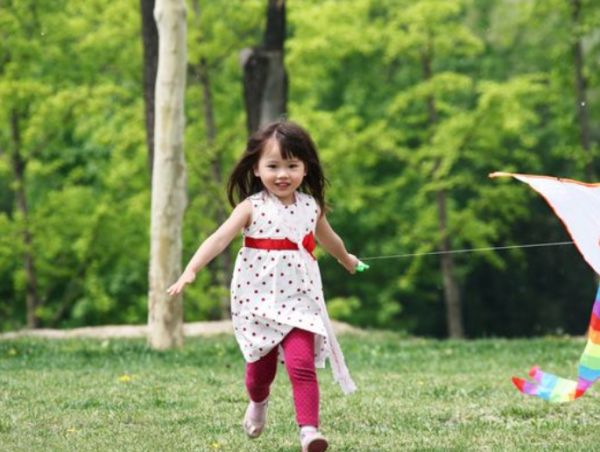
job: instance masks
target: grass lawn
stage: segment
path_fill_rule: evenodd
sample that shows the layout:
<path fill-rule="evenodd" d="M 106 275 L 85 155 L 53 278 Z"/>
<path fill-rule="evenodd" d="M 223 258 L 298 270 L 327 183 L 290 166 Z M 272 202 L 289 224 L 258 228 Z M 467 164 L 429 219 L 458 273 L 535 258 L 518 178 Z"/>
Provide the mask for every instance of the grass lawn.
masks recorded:
<path fill-rule="evenodd" d="M 165 352 L 149 351 L 141 340 L 57 340 L 23 339 L 0 342 L 0 451 L 170 451 L 295 452 L 299 450 L 290 387 L 284 368 L 280 366 L 272 394 L 267 431 L 257 440 L 247 440 L 240 426 L 247 399 L 243 382 L 244 362 L 232 336 L 203 339 L 188 339 L 183 349 Z M 525 376 L 532 363 L 565 377 L 573 377 L 584 343 L 581 339 L 487 340 L 461 342 L 409 339 L 389 333 L 370 333 L 358 336 L 346 335 L 339 338 L 359 391 L 347 397 L 333 384 L 329 369 L 319 371 L 322 398 L 321 414 L 322 430 L 330 439 L 332 451 L 398 452 L 403 451 L 591 451 L 600 449 L 600 404 L 595 390 L 572 404 L 555 405 L 517 393 L 510 380 L 511 374 Z"/>

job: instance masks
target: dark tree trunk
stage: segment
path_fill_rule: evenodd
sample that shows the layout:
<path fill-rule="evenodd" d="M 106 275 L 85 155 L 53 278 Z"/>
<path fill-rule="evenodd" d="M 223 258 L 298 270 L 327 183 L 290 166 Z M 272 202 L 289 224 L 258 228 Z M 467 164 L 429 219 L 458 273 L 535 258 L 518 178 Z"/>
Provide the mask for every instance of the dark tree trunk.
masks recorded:
<path fill-rule="evenodd" d="M 579 36 L 579 32 L 581 13 L 581 0 L 571 0 L 572 24 L 572 29 L 576 31 L 572 46 L 572 51 L 574 63 L 575 77 L 575 83 L 577 98 L 577 108 L 580 132 L 580 141 L 583 148 L 587 155 L 585 170 L 586 181 L 590 183 L 594 181 L 594 175 L 591 151 L 590 129 L 589 120 L 586 89 L 587 87 L 587 81 L 584 74 L 584 58 L 582 42 Z"/>
<path fill-rule="evenodd" d="M 155 91 L 158 63 L 158 52 L 159 40 L 157 26 L 153 14 L 155 6 L 155 0 L 140 0 L 142 24 L 142 34 L 144 54 L 143 85 L 145 109 L 145 121 L 146 135 L 148 150 L 148 163 L 150 174 L 150 178 L 152 178 L 153 163 L 154 157 L 154 137 Z"/>
<path fill-rule="evenodd" d="M 452 254 L 441 254 L 440 258 L 441 270 L 443 279 L 447 326 L 449 338 L 457 339 L 464 338 L 464 331 L 462 319 L 462 305 L 459 287 L 456 277 L 454 260 Z M 451 250 L 451 243 L 448 232 L 447 207 L 446 203 L 447 197 L 445 190 L 439 189 L 435 192 L 438 221 L 438 228 L 441 236 L 440 245 L 440 251 L 446 253 Z M 432 76 L 432 67 L 433 53 L 430 49 L 422 54 L 421 62 L 422 64 L 422 71 L 424 80 L 430 80 Z M 437 122 L 437 115 L 435 98 L 433 95 L 428 97 L 427 101 L 428 119 L 429 125 L 433 129 Z M 435 165 L 436 170 L 441 162 L 438 160 Z"/>
<path fill-rule="evenodd" d="M 450 338 L 460 339 L 465 337 L 462 319 L 462 305 L 459 287 L 455 274 L 455 267 L 454 260 L 451 254 L 443 254 L 440 256 L 441 262 L 441 269 L 443 277 L 448 333 Z M 446 252 L 451 251 L 450 240 L 448 234 L 448 230 L 446 200 L 446 194 L 444 190 L 438 190 L 436 193 L 436 201 L 438 213 L 438 219 L 439 229 L 441 236 L 441 251 Z"/>
<path fill-rule="evenodd" d="M 211 87 L 210 68 L 205 58 L 201 58 L 197 67 L 192 67 L 191 72 L 196 75 L 202 88 L 204 116 L 208 149 L 214 152 L 216 145 L 217 132 Z M 231 318 L 231 313 L 229 293 L 232 263 L 230 254 L 226 251 L 218 255 L 210 266 L 211 271 L 214 282 L 225 289 L 220 301 L 220 318 L 225 319 Z M 223 180 L 220 153 L 215 152 L 210 164 L 213 184 L 217 192 L 221 190 L 224 182 Z M 219 225 L 227 221 L 228 213 L 225 208 L 226 203 L 218 201 L 214 203 L 216 207 L 215 219 Z M 194 13 L 194 27 L 200 27 L 200 5 L 198 0 L 193 0 L 192 4 Z"/>
<path fill-rule="evenodd" d="M 200 63 L 200 82 L 202 87 L 204 112 L 208 143 L 209 149 L 215 149 L 217 132 L 215 123 L 209 71 L 206 61 L 203 58 Z M 230 256 L 228 252 L 223 252 L 215 259 L 216 269 L 216 279 L 218 284 L 226 289 L 225 295 L 221 297 L 221 318 L 226 319 L 231 318 L 231 314 L 229 294 L 230 278 L 232 264 Z M 218 187 L 223 186 L 222 168 L 219 154 L 216 153 L 211 163 L 211 169 L 213 180 Z M 216 220 L 218 224 L 224 223 L 227 218 L 227 213 L 225 209 L 225 203 L 217 202 Z"/>
<path fill-rule="evenodd" d="M 27 327 L 33 329 L 39 327 L 39 320 L 36 314 L 36 310 L 39 304 L 36 269 L 33 254 L 33 240 L 29 223 L 29 214 L 25 188 L 25 171 L 26 163 L 21 154 L 21 139 L 19 117 L 17 110 L 13 109 L 11 120 L 12 137 L 13 141 L 12 167 L 16 183 L 15 195 L 17 204 L 17 208 L 22 218 L 23 224 L 23 228 L 21 232 L 24 248 L 24 263 L 26 291 Z"/>
<path fill-rule="evenodd" d="M 243 80 L 248 132 L 252 133 L 261 127 L 280 118 L 286 114 L 287 110 L 288 80 L 284 65 L 284 47 L 286 23 L 286 17 L 285 0 L 268 0 L 267 21 L 264 41 L 261 47 L 244 49 L 241 53 L 241 62 L 244 73 Z"/>

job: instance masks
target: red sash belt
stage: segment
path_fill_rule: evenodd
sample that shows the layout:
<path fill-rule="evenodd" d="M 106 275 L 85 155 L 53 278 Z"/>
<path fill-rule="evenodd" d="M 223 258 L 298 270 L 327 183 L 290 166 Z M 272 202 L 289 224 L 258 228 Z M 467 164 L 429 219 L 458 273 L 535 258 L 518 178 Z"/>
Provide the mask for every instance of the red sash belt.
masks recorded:
<path fill-rule="evenodd" d="M 297 244 L 288 239 L 277 239 L 259 238 L 245 237 L 244 243 L 244 247 L 267 250 L 297 250 L 299 249 Z M 303 247 L 307 250 L 312 257 L 316 260 L 313 252 L 316 247 L 314 236 L 312 232 L 311 232 L 305 236 L 302 242 Z"/>

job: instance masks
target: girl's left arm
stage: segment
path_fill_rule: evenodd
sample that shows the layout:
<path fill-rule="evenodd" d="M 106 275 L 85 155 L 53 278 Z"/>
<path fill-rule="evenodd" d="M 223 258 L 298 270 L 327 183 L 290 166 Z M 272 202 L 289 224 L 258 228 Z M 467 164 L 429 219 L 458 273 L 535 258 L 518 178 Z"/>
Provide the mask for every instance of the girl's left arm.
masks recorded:
<path fill-rule="evenodd" d="M 354 255 L 348 253 L 341 238 L 337 235 L 330 225 L 324 213 L 322 214 L 317 222 L 316 231 L 316 237 L 319 243 L 326 251 L 337 259 L 339 263 L 347 269 L 350 273 L 354 274 L 359 261 Z"/>

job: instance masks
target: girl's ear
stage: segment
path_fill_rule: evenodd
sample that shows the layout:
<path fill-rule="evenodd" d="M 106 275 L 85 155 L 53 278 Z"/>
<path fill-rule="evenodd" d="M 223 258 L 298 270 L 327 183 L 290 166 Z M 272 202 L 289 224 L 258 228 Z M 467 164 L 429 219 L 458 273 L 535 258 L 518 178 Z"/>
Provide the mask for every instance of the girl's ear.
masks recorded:
<path fill-rule="evenodd" d="M 255 166 L 254 164 L 252 168 L 253 170 L 254 176 L 258 178 L 259 178 L 258 165 L 259 164 L 255 164 Z"/>

